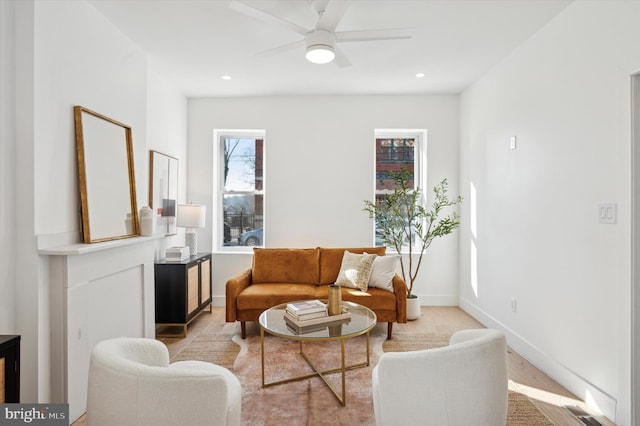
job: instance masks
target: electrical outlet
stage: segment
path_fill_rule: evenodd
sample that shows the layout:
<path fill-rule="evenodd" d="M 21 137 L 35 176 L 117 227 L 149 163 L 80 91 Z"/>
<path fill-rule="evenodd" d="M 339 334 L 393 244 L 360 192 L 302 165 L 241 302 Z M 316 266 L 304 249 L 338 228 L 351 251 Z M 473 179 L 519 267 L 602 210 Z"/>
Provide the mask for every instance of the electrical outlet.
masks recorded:
<path fill-rule="evenodd" d="M 516 136 L 511 136 L 510 139 L 510 148 L 511 150 L 515 150 L 516 148 Z"/>

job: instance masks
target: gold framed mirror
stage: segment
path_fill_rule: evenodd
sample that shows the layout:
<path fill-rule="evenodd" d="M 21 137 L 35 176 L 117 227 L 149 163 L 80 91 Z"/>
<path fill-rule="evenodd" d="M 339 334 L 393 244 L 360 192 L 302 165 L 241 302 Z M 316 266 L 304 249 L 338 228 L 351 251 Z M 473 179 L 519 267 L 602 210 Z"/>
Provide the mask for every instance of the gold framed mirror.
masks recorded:
<path fill-rule="evenodd" d="M 74 113 L 81 207 L 81 223 L 83 242 L 90 243 L 133 237 L 139 234 L 134 171 L 132 134 L 130 127 L 110 118 L 80 106 L 74 106 Z"/>
<path fill-rule="evenodd" d="M 178 191 L 178 159 L 159 152 L 150 150 L 149 197 L 149 205 L 155 217 L 156 229 L 158 233 L 166 235 L 173 235 L 177 234 L 177 224 L 176 220 Z"/>

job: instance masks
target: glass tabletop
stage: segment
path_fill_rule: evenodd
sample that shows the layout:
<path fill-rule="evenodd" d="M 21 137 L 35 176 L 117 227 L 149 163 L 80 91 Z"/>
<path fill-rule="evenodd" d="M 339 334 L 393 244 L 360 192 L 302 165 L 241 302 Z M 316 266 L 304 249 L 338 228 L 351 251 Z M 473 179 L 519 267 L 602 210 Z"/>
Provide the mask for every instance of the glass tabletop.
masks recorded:
<path fill-rule="evenodd" d="M 271 334 L 286 338 L 300 340 L 327 340 L 348 338 L 364 334 L 373 328 L 376 324 L 377 318 L 374 312 L 365 306 L 350 302 L 343 302 L 343 308 L 350 313 L 350 317 L 344 320 L 315 325 L 308 328 L 301 332 L 297 331 L 288 325 L 284 318 L 284 312 L 287 304 L 285 303 L 275 306 L 265 311 L 260 315 L 259 320 L 260 325 L 263 329 Z"/>

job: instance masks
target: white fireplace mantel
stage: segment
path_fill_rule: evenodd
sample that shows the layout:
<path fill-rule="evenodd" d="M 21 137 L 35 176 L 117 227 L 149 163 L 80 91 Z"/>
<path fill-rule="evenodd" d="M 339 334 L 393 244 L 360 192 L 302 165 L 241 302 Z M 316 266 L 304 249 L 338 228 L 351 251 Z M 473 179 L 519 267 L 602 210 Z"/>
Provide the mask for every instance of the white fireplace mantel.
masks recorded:
<path fill-rule="evenodd" d="M 51 246 L 45 237 L 37 253 L 48 257 L 50 290 L 51 349 L 51 402 L 69 402 L 70 424 L 86 412 L 86 399 L 89 362 L 91 350 L 98 341 L 121 336 L 155 338 L 154 278 L 155 241 L 164 236 L 130 238 L 90 244 L 65 244 Z"/>

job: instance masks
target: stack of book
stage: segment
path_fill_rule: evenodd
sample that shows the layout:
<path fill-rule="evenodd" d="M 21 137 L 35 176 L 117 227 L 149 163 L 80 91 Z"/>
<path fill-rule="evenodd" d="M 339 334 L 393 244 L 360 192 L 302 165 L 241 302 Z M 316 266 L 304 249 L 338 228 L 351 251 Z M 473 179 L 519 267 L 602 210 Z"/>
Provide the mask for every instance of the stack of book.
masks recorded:
<path fill-rule="evenodd" d="M 305 301 L 289 303 L 286 305 L 285 314 L 289 316 L 290 318 L 298 321 L 302 321 L 325 317 L 328 315 L 327 305 L 319 300 L 308 300 L 310 301 Z"/>
<path fill-rule="evenodd" d="M 166 261 L 171 262 L 181 262 L 190 258 L 190 252 L 188 247 L 179 247 L 171 247 L 166 249 L 165 257 Z"/>
<path fill-rule="evenodd" d="M 326 304 L 318 300 L 310 300 L 300 302 L 288 303 L 285 309 L 284 318 L 287 325 L 290 329 L 297 333 L 302 333 L 320 330 L 328 326 L 345 322 L 349 320 L 350 316 L 349 312 L 343 312 L 342 314 L 329 316 Z"/>

